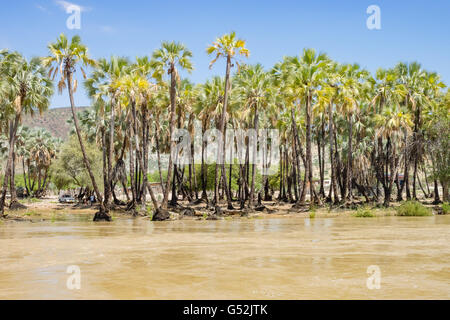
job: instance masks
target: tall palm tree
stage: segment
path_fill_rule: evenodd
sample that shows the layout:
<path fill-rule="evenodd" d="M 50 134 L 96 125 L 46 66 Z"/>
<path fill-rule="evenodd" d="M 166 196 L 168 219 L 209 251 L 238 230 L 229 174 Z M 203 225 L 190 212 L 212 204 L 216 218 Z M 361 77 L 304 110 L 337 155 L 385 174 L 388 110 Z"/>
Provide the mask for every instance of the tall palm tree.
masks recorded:
<path fill-rule="evenodd" d="M 170 153 L 169 157 L 167 181 L 161 206 L 162 209 L 166 209 L 168 204 L 168 195 L 170 188 L 173 166 L 173 153 L 177 143 L 172 139 L 174 134 L 176 124 L 175 123 L 177 81 L 179 80 L 180 76 L 177 68 L 191 72 L 193 68 L 191 60 L 193 54 L 184 45 L 178 42 L 171 42 L 163 41 L 161 47 L 153 52 L 152 59 L 152 68 L 155 70 L 154 75 L 155 78 L 162 79 L 163 73 L 166 72 L 170 75 L 170 112 L 169 119 L 170 127 L 169 131 L 170 141 Z"/>
<path fill-rule="evenodd" d="M 119 93 L 122 94 L 122 99 L 128 99 L 129 103 L 125 102 L 124 105 L 129 105 L 130 107 L 128 111 L 132 120 L 132 125 L 134 141 L 134 147 L 136 150 L 136 155 L 140 168 L 140 169 L 144 176 L 142 189 L 144 189 L 142 203 L 142 210 L 146 210 L 145 196 L 147 190 L 149 191 L 154 208 L 158 210 L 158 203 L 152 189 L 147 183 L 148 155 L 147 157 L 148 142 L 149 138 L 147 133 L 146 133 L 149 127 L 146 112 L 147 114 L 147 101 L 151 100 L 157 89 L 156 85 L 149 82 L 145 74 L 136 69 L 136 65 L 133 65 L 133 69 L 119 80 L 118 87 Z M 140 107 L 141 119 L 141 125 L 143 132 L 140 144 L 138 138 L 139 136 L 137 107 Z"/>
<path fill-rule="evenodd" d="M 353 127 L 355 114 L 359 109 L 359 104 L 362 99 L 363 93 L 363 80 L 368 76 L 368 72 L 360 68 L 359 64 L 348 64 L 343 67 L 343 76 L 341 84 L 340 97 L 340 104 L 339 108 L 342 113 L 346 115 L 348 124 L 348 133 L 347 154 L 345 182 L 345 193 L 343 196 L 344 200 L 352 201 L 352 185 L 353 143 Z"/>
<path fill-rule="evenodd" d="M 93 173 L 86 152 L 75 109 L 75 104 L 73 95 L 77 88 L 78 84 L 77 80 L 72 77 L 81 63 L 80 70 L 86 79 L 86 74 L 82 66 L 88 67 L 92 67 L 96 65 L 95 61 L 89 57 L 87 47 L 81 42 L 81 38 L 77 35 L 72 38 L 70 43 L 64 34 L 61 34 L 54 43 L 49 43 L 48 48 L 51 54 L 43 60 L 45 65 L 50 68 L 50 73 L 54 79 L 58 73 L 60 77 L 58 84 L 59 94 L 67 87 L 69 95 L 73 120 L 78 139 L 83 156 L 84 162 L 93 186 L 99 205 L 100 210 L 94 215 L 94 221 L 104 220 L 112 221 L 107 208 L 105 208 L 102 197 Z"/>
<path fill-rule="evenodd" d="M 7 82 L 6 87 L 3 87 L 3 92 L 10 105 L 14 119 L 9 122 L 10 137 L 9 140 L 9 153 L 6 167 L 0 204 L 1 215 L 4 216 L 4 207 L 7 189 L 8 179 L 10 179 L 10 183 L 11 201 L 10 208 L 13 209 L 18 205 L 14 181 L 14 166 L 15 152 L 14 150 L 17 130 L 23 114 L 28 113 L 33 115 L 35 108 L 41 112 L 48 108 L 53 91 L 52 83 L 47 75 L 47 71 L 39 58 L 34 58 L 28 61 L 17 53 L 11 53 L 4 58 L 0 65 L 0 70 L 3 80 Z"/>
<path fill-rule="evenodd" d="M 259 112 L 264 112 L 269 103 L 272 98 L 271 89 L 272 80 L 269 74 L 265 72 L 261 64 L 255 64 L 257 65 L 244 66 L 236 77 L 236 81 L 235 81 L 238 94 L 240 94 L 244 104 L 244 109 L 249 109 L 253 111 L 254 127 L 256 134 L 256 141 L 253 141 L 252 177 L 250 193 L 249 206 L 254 207 L 255 179 L 255 175 L 256 171 L 255 168 L 258 140 L 259 118 Z"/>
<path fill-rule="evenodd" d="M 412 140 L 412 146 L 409 151 L 408 157 L 405 161 L 405 183 L 407 199 L 411 197 L 409 186 L 409 168 L 412 161 L 413 165 L 412 197 L 416 199 L 416 185 L 417 167 L 424 153 L 424 149 L 423 136 L 421 130 L 421 116 L 425 103 L 424 86 L 426 82 L 426 72 L 418 62 L 404 63 L 401 62 L 394 67 L 395 72 L 399 83 L 405 88 L 406 94 L 404 98 L 404 106 L 414 114 L 413 120 L 414 124 Z"/>
<path fill-rule="evenodd" d="M 301 102 L 305 102 L 306 126 L 306 164 L 305 169 L 306 185 L 309 184 L 310 192 L 311 205 L 315 202 L 320 204 L 320 200 L 314 188 L 312 160 L 312 103 L 326 75 L 325 71 L 329 63 L 328 57 L 322 53 L 317 54 L 314 49 L 304 49 L 301 57 L 287 57 L 285 60 L 287 67 L 289 87 L 291 92 L 292 99 L 297 105 Z"/>
<path fill-rule="evenodd" d="M 109 130 L 108 145 L 103 145 L 103 152 L 107 152 L 107 166 L 105 166 L 106 172 L 104 172 L 105 181 L 104 188 L 104 206 L 108 211 L 112 194 L 113 165 L 114 151 L 115 146 L 114 142 L 115 126 L 115 114 L 118 107 L 119 93 L 117 82 L 119 81 L 120 77 L 124 75 L 129 67 L 129 61 L 125 58 L 113 56 L 110 60 L 103 59 L 99 59 L 95 69 L 90 78 L 85 81 L 85 86 L 89 95 L 93 100 L 94 104 L 100 107 L 103 118 L 106 122 L 107 110 L 109 107 Z"/>
<path fill-rule="evenodd" d="M 221 163 L 222 174 L 221 174 L 227 197 L 227 204 L 229 209 L 233 209 L 231 201 L 231 191 L 227 186 L 225 168 L 225 147 L 226 143 L 225 138 L 225 120 L 228 103 L 228 98 L 230 87 L 230 74 L 231 68 L 235 65 L 231 63 L 239 56 L 247 57 L 250 55 L 250 51 L 245 47 L 246 43 L 244 40 L 236 38 L 236 32 L 231 32 L 220 37 L 211 45 L 207 47 L 206 51 L 208 55 L 215 55 L 215 57 L 210 64 L 210 69 L 219 58 L 225 58 L 226 62 L 225 85 L 223 103 L 220 124 L 220 131 L 222 135 L 222 141 L 223 147 L 221 156 L 219 152 L 221 159 L 217 162 Z"/>
<path fill-rule="evenodd" d="M 198 119 L 201 121 L 202 133 L 203 134 L 210 128 L 212 123 L 217 119 L 220 105 L 223 104 L 224 82 L 223 78 L 217 76 L 201 84 L 194 108 L 194 111 Z M 207 194 L 207 182 L 208 166 L 205 162 L 206 160 L 205 154 L 207 145 L 205 140 L 203 140 L 201 150 L 201 180 L 202 190 L 201 199 L 205 200 L 208 204 L 209 200 Z M 215 183 L 214 189 L 215 197 L 217 199 L 218 187 L 217 183 Z M 216 166 L 217 164 L 217 158 L 216 160 Z M 216 176 L 217 178 L 217 171 Z"/>

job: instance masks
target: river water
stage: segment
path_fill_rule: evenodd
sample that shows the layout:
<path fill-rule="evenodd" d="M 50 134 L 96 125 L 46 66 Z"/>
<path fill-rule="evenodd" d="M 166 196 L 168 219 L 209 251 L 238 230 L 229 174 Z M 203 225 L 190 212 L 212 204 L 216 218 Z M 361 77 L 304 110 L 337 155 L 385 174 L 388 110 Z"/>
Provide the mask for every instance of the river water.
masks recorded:
<path fill-rule="evenodd" d="M 73 221 L 0 223 L 0 299 L 398 299 L 450 299 L 450 216 L 428 217 L 330 218 L 285 218 L 208 221 L 181 221 L 154 223 L 141 219 L 117 220 L 111 223 L 95 223 L 82 219 Z M 79 267 L 79 273 L 69 274 L 66 269 L 73 265 Z M 80 283 L 80 289 L 68 288 L 67 279 L 71 284 Z M 376 269 L 379 273 L 368 273 L 369 266 Z"/>

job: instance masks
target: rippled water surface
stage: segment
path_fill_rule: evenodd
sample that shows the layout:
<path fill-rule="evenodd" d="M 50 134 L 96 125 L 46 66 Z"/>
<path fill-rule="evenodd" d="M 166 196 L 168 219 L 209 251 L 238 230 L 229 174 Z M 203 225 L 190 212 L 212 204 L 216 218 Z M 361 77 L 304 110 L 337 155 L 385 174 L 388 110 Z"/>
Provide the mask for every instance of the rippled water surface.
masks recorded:
<path fill-rule="evenodd" d="M 0 225 L 0 299 L 284 299 L 389 299 L 402 298 L 411 299 L 450 299 L 450 216 L 428 217 L 339 218 L 321 219 L 288 218 L 208 221 L 180 221 L 157 223 L 141 220 L 118 220 L 112 223 L 95 223 L 78 218 L 73 221 L 26 223 L 4 223 Z M 66 282 L 70 275 L 66 272 L 69 265 L 78 265 L 81 271 L 81 290 L 68 290 Z M 381 273 L 380 289 L 369 290 L 366 284 L 368 276 L 367 268 L 372 265 L 379 266 Z"/>

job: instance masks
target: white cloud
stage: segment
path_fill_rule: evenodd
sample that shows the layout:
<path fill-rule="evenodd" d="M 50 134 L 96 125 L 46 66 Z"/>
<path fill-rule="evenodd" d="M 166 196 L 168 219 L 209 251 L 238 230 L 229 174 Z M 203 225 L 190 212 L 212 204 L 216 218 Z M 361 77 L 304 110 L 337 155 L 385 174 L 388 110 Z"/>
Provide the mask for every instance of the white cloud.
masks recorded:
<path fill-rule="evenodd" d="M 67 12 L 67 9 L 73 6 L 76 6 L 80 8 L 82 12 L 90 11 L 92 9 L 88 7 L 84 7 L 80 5 L 66 1 L 62 0 L 55 0 L 54 2 L 59 6 L 65 11 Z"/>

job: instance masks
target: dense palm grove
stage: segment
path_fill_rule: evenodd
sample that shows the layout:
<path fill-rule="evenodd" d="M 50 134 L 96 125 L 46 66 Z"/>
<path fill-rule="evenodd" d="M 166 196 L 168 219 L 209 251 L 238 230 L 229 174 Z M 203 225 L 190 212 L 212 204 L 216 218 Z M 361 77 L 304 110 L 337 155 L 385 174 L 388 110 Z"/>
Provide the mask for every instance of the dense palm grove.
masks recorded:
<path fill-rule="evenodd" d="M 0 56 L 0 94 L 2 147 L 5 157 L 3 184 L 0 206 L 3 215 L 8 187 L 11 192 L 10 208 L 15 208 L 17 200 L 14 178 L 17 165 L 21 165 L 27 194 L 39 197 L 44 194 L 50 180 L 58 181 L 58 169 L 50 170 L 52 162 L 64 160 L 59 171 L 68 171 L 69 157 L 64 158 L 61 143 L 44 132 L 19 126 L 25 113 L 46 112 L 52 95 L 54 81 L 59 92 L 68 91 L 73 118 L 74 135 L 69 143 L 77 143 L 82 159 L 78 165 L 86 173 L 85 186 L 98 199 L 99 209 L 94 220 L 110 220 L 109 210 L 121 205 L 134 214 L 147 211 L 146 198 L 150 197 L 154 217 L 163 217 L 182 200 L 197 204 L 202 202 L 217 210 L 220 202 L 226 203 L 228 209 L 257 209 L 263 207 L 262 200 L 269 200 L 293 203 L 294 207 L 330 205 L 344 206 L 367 202 L 379 202 L 388 207 L 393 200 L 417 199 L 420 193 L 436 202 L 449 201 L 448 186 L 450 179 L 450 94 L 436 73 L 425 70 L 417 63 L 400 63 L 389 69 L 379 69 L 374 75 L 355 64 L 341 64 L 312 49 L 306 49 L 298 56 L 285 57 L 270 69 L 244 63 L 250 53 L 245 42 L 232 33 L 219 37 L 206 51 L 212 58 L 210 68 L 219 58 L 225 61 L 225 77 L 215 77 L 202 84 L 193 84 L 179 75 L 193 70 L 192 53 L 183 44 L 165 41 L 150 57 L 140 57 L 133 61 L 122 57 L 94 60 L 89 57 L 87 48 L 76 35 L 70 40 L 63 35 L 49 46 L 49 56 L 28 61 L 16 52 L 1 51 Z M 250 159 L 253 154 L 247 139 L 241 147 L 232 137 L 230 152 L 219 152 L 215 163 L 206 162 L 206 143 L 194 139 L 197 130 L 219 129 L 225 139 L 227 129 L 278 129 L 280 162 L 276 174 L 268 175 Z M 175 133 L 177 129 L 186 129 L 191 136 L 190 154 L 201 149 L 201 162 L 180 163 L 175 151 L 177 143 Z M 77 115 L 73 94 L 80 85 L 73 75 L 80 71 L 84 78 L 83 84 L 92 100 L 92 108 Z M 115 195 L 118 189 L 122 189 L 127 199 L 126 204 Z M 151 182 L 160 183 L 162 195 L 155 194 Z M 150 154 L 156 154 L 155 168 L 149 168 Z M 101 155 L 94 157 L 91 145 L 96 145 Z M 163 154 L 168 154 L 168 166 L 161 160 Z M 260 140 L 254 148 L 266 148 Z M 245 161 L 234 161 L 238 156 Z"/>

